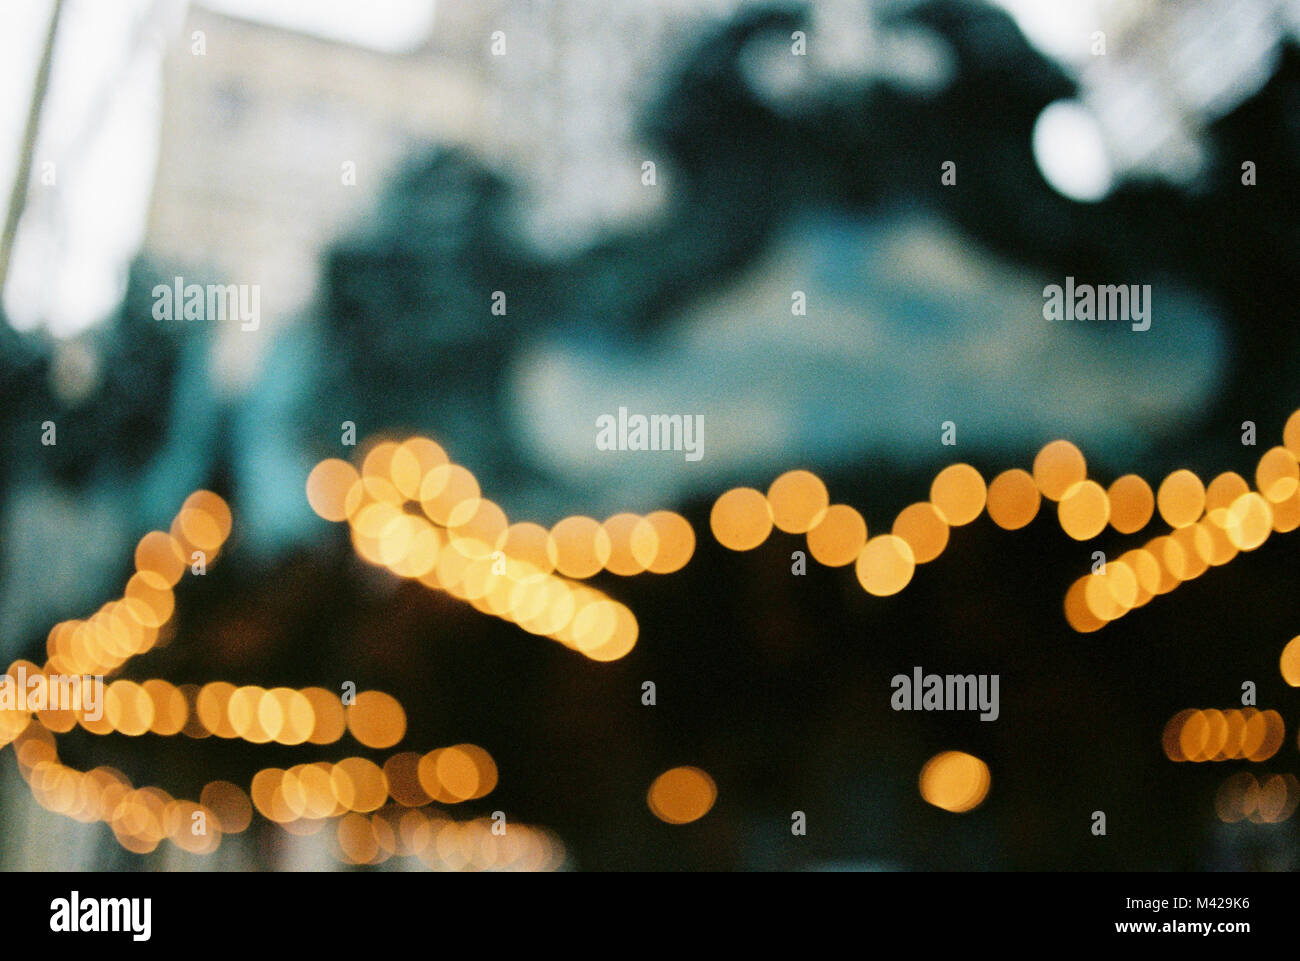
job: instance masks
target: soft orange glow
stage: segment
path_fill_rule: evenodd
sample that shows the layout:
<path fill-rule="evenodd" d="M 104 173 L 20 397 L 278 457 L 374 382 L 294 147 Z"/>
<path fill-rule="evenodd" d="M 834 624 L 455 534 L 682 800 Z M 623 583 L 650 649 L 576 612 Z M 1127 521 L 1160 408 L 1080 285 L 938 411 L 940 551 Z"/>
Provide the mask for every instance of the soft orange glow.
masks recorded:
<path fill-rule="evenodd" d="M 1036 456 L 1033 465 L 1033 478 L 1042 495 L 1053 501 L 1059 500 L 1070 487 L 1086 478 L 1086 461 L 1077 447 L 1067 440 L 1056 440 L 1045 445 Z"/>
<path fill-rule="evenodd" d="M 1105 490 L 1094 481 L 1084 480 L 1071 485 L 1062 493 L 1058 507 L 1058 517 L 1063 531 L 1074 540 L 1087 540 L 1095 537 L 1103 531 L 1109 519 L 1110 503 Z"/>
<path fill-rule="evenodd" d="M 1251 551 L 1263 544 L 1272 531 L 1273 513 L 1272 508 L 1268 501 L 1258 493 L 1251 492 L 1242 495 L 1234 501 L 1227 513 L 1224 529 L 1234 546 L 1243 551 Z"/>
<path fill-rule="evenodd" d="M 253 808 L 250 800 L 241 788 L 230 782 L 218 780 L 208 783 L 203 789 L 200 795 L 200 803 L 213 814 L 217 821 L 221 831 L 226 834 L 239 833 L 247 829 L 251 822 Z"/>
<path fill-rule="evenodd" d="M 345 712 L 339 695 L 318 687 L 310 687 L 302 690 L 301 694 L 308 700 L 313 714 L 314 723 L 308 741 L 313 744 L 328 744 L 337 742 L 343 735 L 345 728 Z"/>
<path fill-rule="evenodd" d="M 515 569 L 518 573 L 518 579 L 529 581 L 539 580 L 545 575 L 551 574 L 555 568 L 555 549 L 550 531 L 538 524 L 530 522 L 517 522 L 509 526 L 498 539 L 495 548 L 501 551 L 512 561 L 516 562 Z"/>
<path fill-rule="evenodd" d="M 328 521 L 339 522 L 346 521 L 349 515 L 347 508 L 349 492 L 359 483 L 360 476 L 352 465 L 341 459 L 331 458 L 322 461 L 315 466 L 307 478 L 306 491 L 308 502 L 317 515 Z"/>
<path fill-rule="evenodd" d="M 867 526 L 859 511 L 847 505 L 836 504 L 829 506 L 821 521 L 806 535 L 809 550 L 815 560 L 828 567 L 838 567 L 852 563 L 860 553 L 867 540 Z"/>
<path fill-rule="evenodd" d="M 1189 526 L 1199 519 L 1205 506 L 1206 498 L 1206 490 L 1199 477 L 1189 470 L 1181 469 L 1170 473 L 1161 484 L 1157 493 L 1157 505 L 1163 519 L 1173 528 L 1180 528 Z"/>
<path fill-rule="evenodd" d="M 575 516 L 563 519 L 551 528 L 555 569 L 565 576 L 580 579 L 588 578 L 602 570 L 609 559 L 612 548 L 609 536 L 599 522 L 589 517 Z"/>
<path fill-rule="evenodd" d="M 503 509 L 493 501 L 481 497 L 474 504 L 472 509 L 461 510 L 462 517 L 454 524 L 449 527 L 449 545 L 471 559 L 488 558 L 505 537 L 510 524 Z"/>
<path fill-rule="evenodd" d="M 671 511 L 656 511 L 646 516 L 646 520 L 652 527 L 657 535 L 658 550 L 647 569 L 653 574 L 670 574 L 682 569 L 690 560 L 694 553 L 696 542 L 694 531 L 689 522 L 683 516 Z"/>
<path fill-rule="evenodd" d="M 611 547 L 610 554 L 605 566 L 610 572 L 622 576 L 633 576 L 644 572 L 655 559 L 659 549 L 658 536 L 654 526 L 645 518 L 633 513 L 619 513 L 608 518 L 603 525 Z"/>
<path fill-rule="evenodd" d="M 1295 457 L 1300 458 L 1300 409 L 1290 415 L 1284 427 L 1284 445 Z"/>
<path fill-rule="evenodd" d="M 926 563 L 938 557 L 947 545 L 949 538 L 949 526 L 938 509 L 928 502 L 921 502 L 909 506 L 899 513 L 893 525 L 892 534 L 906 542 L 911 549 L 915 564 Z"/>
<path fill-rule="evenodd" d="M 1006 530 L 1017 530 L 1029 524 L 1037 514 L 1040 504 L 1040 493 L 1034 479 L 1028 472 L 1017 468 L 1001 472 L 990 484 L 988 490 L 987 508 L 990 518 L 1000 527 Z"/>
<path fill-rule="evenodd" d="M 915 562 L 912 550 L 908 543 L 901 538 L 891 534 L 878 536 L 868 541 L 857 559 L 856 572 L 859 582 L 867 592 L 876 596 L 887 596 L 895 594 L 904 589 L 911 579 L 915 569 Z"/>
<path fill-rule="evenodd" d="M 963 752 L 947 751 L 933 757 L 923 766 L 919 780 L 920 793 L 927 803 L 954 813 L 963 813 L 976 807 L 986 798 L 991 781 L 991 777 L 987 765 L 977 757 Z"/>
<path fill-rule="evenodd" d="M 1261 494 L 1270 502 L 1277 503 L 1287 500 L 1300 489 L 1300 466 L 1295 455 L 1285 447 L 1278 446 L 1271 449 L 1261 456 L 1256 470 L 1256 483 Z"/>
<path fill-rule="evenodd" d="M 752 488 L 735 488 L 723 494 L 715 503 L 710 516 L 711 531 L 721 545 L 735 551 L 746 551 L 757 547 L 767 539 L 773 527 L 771 508 L 767 499 L 763 494 Z"/>
<path fill-rule="evenodd" d="M 382 769 L 365 758 L 351 757 L 334 764 L 330 772 L 332 788 L 339 804 L 350 810 L 365 813 L 378 809 L 387 799 L 388 794 L 387 781 Z"/>
<path fill-rule="evenodd" d="M 209 732 L 223 738 L 235 738 L 236 733 L 230 722 L 227 711 L 230 699 L 235 690 L 235 686 L 227 682 L 213 682 L 202 686 L 197 699 L 197 713 L 200 721 Z"/>
<path fill-rule="evenodd" d="M 713 806 L 717 797 L 717 790 L 712 778 L 700 768 L 686 766 L 669 769 L 655 779 L 647 794 L 647 803 L 654 816 L 667 823 L 677 825 L 691 823 L 705 816 Z"/>
<path fill-rule="evenodd" d="M 1130 534 L 1139 531 L 1147 525 L 1153 515 L 1155 504 L 1155 497 L 1148 483 L 1140 476 L 1133 474 L 1127 474 L 1116 479 L 1107 490 L 1107 496 L 1109 501 L 1111 526 L 1119 533 Z"/>
<path fill-rule="evenodd" d="M 988 492 L 984 481 L 978 470 L 967 464 L 959 463 L 945 467 L 935 478 L 930 487 L 930 501 L 950 526 L 961 526 L 973 522 L 983 510 L 986 504 Z"/>
<path fill-rule="evenodd" d="M 1107 622 L 1094 614 L 1090 608 L 1087 599 L 1087 589 L 1092 579 L 1092 575 L 1088 574 L 1075 581 L 1067 591 L 1064 600 L 1064 611 L 1067 622 L 1078 633 L 1091 633 L 1101 629 Z"/>
<path fill-rule="evenodd" d="M 1185 725 L 1190 718 L 1199 712 L 1194 709 L 1187 709 L 1175 715 L 1166 724 L 1162 738 L 1162 744 L 1165 754 L 1171 761 L 1182 762 L 1189 760 L 1182 747 L 1182 732 Z"/>
<path fill-rule="evenodd" d="M 412 750 L 392 755 L 385 761 L 383 768 L 392 798 L 400 805 L 412 808 L 428 804 L 432 799 L 420 784 L 418 773 L 420 755 Z"/>
<path fill-rule="evenodd" d="M 395 745 L 404 737 L 406 730 L 406 714 L 399 701 L 390 695 L 379 691 L 370 690 L 358 693 L 353 704 L 346 708 L 347 724 L 354 738 L 363 745 L 373 748 L 386 748 Z"/>
<path fill-rule="evenodd" d="M 422 509 L 430 520 L 444 527 L 454 527 L 469 520 L 476 512 L 481 493 L 477 478 L 463 466 L 452 464 L 443 464 L 435 467 L 424 476 L 419 494 Z"/>
<path fill-rule="evenodd" d="M 805 533 L 819 523 L 829 505 L 828 493 L 824 483 L 814 474 L 806 470 L 791 470 L 779 476 L 769 487 L 767 498 L 770 505 L 773 522 L 777 528 L 788 533 Z"/>
<path fill-rule="evenodd" d="M 148 571 L 162 578 L 167 586 L 174 586 L 181 578 L 188 566 L 187 560 L 182 550 L 180 542 L 170 534 L 160 531 L 150 531 L 139 541 L 135 553 L 135 565 L 138 571 Z"/>
<path fill-rule="evenodd" d="M 357 813 L 350 813 L 339 819 L 336 833 L 338 844 L 345 862 L 355 864 L 368 864 L 375 860 L 379 853 L 378 845 L 371 827 L 370 820 Z"/>
<path fill-rule="evenodd" d="M 1283 648 L 1280 660 L 1280 670 L 1283 678 L 1287 684 L 1293 687 L 1300 687 L 1300 636 L 1295 636 Z"/>
<path fill-rule="evenodd" d="M 474 758 L 459 746 L 453 746 L 440 751 L 435 764 L 436 776 L 445 793 L 450 794 L 454 800 L 461 801 L 476 796 L 479 786 L 479 770 Z"/>
<path fill-rule="evenodd" d="M 1280 748 L 1285 740 L 1285 724 L 1280 714 L 1272 709 L 1259 712 L 1265 726 L 1264 736 L 1258 747 L 1247 755 L 1248 760 L 1258 762 L 1269 760 Z"/>

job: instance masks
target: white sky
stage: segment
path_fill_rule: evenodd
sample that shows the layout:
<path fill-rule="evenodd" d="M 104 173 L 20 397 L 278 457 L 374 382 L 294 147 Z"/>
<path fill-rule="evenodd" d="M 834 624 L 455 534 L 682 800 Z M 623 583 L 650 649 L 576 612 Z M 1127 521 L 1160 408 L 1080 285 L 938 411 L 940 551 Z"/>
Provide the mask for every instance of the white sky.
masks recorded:
<path fill-rule="evenodd" d="M 161 108 L 161 48 L 152 35 L 176 37 L 188 0 L 66 0 L 54 57 L 52 77 L 36 148 L 26 209 L 21 225 L 2 302 L 13 326 L 23 331 L 44 327 L 55 337 L 71 337 L 111 316 L 124 290 L 127 267 L 143 241 L 156 164 Z M 406 50 L 428 36 L 434 14 L 434 0 L 203 0 L 204 7 L 389 52 Z M 5 0 L 0 6 L 0 206 L 7 205 L 40 53 L 53 5 L 52 0 Z M 54 185 L 41 183 L 46 162 L 54 163 Z M 153 19 L 139 44 L 132 43 L 145 16 Z"/>

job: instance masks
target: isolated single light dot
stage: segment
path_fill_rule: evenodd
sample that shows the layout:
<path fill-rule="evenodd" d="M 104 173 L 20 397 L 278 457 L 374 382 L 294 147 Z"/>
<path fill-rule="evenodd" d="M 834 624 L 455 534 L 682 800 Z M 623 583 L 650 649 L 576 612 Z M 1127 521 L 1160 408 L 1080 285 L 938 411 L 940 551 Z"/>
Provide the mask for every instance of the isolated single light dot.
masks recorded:
<path fill-rule="evenodd" d="M 734 551 L 746 551 L 757 547 L 765 541 L 771 532 L 773 525 L 771 507 L 766 497 L 760 492 L 752 488 L 735 488 L 721 495 L 715 503 L 710 516 L 710 526 L 715 537 L 721 545 Z"/>
<path fill-rule="evenodd" d="M 987 507 L 990 518 L 1000 527 L 1006 530 L 1016 530 L 1024 527 L 1032 521 L 1039 510 L 1041 495 L 1033 477 L 1023 469 L 1011 469 L 998 474 L 989 485 Z"/>
<path fill-rule="evenodd" d="M 769 487 L 767 498 L 771 506 L 773 521 L 777 528 L 788 533 L 805 533 L 818 523 L 829 505 L 828 493 L 824 483 L 814 474 L 806 470 L 791 470 L 779 476 Z"/>
<path fill-rule="evenodd" d="M 1056 440 L 1045 445 L 1036 456 L 1033 465 L 1033 478 L 1043 496 L 1057 502 L 1072 485 L 1086 479 L 1086 461 L 1079 449 L 1067 440 Z"/>
<path fill-rule="evenodd" d="M 977 807 L 986 798 L 991 781 L 988 767 L 982 760 L 965 752 L 947 751 L 934 756 L 923 766 L 919 779 L 919 789 L 924 800 L 929 804 L 954 813 L 964 813 Z"/>
<path fill-rule="evenodd" d="M 1157 505 L 1163 519 L 1173 528 L 1189 527 L 1199 519 L 1205 506 L 1206 494 L 1205 488 L 1199 477 L 1189 470 L 1181 469 L 1170 473 L 1161 484 L 1157 493 Z"/>
<path fill-rule="evenodd" d="M 677 767 L 664 772 L 655 779 L 647 792 L 647 804 L 653 815 L 667 823 L 677 825 L 689 823 L 700 819 L 709 812 L 716 800 L 717 790 L 713 779 L 704 771 L 695 767 Z"/>
<path fill-rule="evenodd" d="M 926 563 L 938 557 L 947 545 L 949 538 L 949 526 L 938 509 L 928 502 L 921 502 L 907 506 L 897 517 L 892 528 L 892 533 L 906 542 L 911 549 L 915 563 Z"/>
<path fill-rule="evenodd" d="M 1106 197 L 1115 182 L 1101 126 L 1095 116 L 1077 100 L 1063 99 L 1049 104 L 1036 119 L 1032 134 L 1032 149 L 1036 163 L 1045 180 L 1062 196 L 1081 202 L 1096 202 Z"/>
<path fill-rule="evenodd" d="M 1154 495 L 1148 483 L 1141 477 L 1135 474 L 1128 474 L 1116 479 L 1107 490 L 1107 495 L 1110 505 L 1110 524 L 1117 532 L 1125 534 L 1136 533 L 1148 524 L 1153 514 L 1155 505 Z"/>
<path fill-rule="evenodd" d="M 1071 485 L 1063 494 L 1059 503 L 1058 516 L 1063 531 L 1074 540 L 1087 540 L 1097 536 L 1104 530 L 1109 518 L 1109 501 L 1106 491 L 1094 481 L 1084 480 Z"/>
<path fill-rule="evenodd" d="M 806 534 L 809 551 L 817 562 L 829 567 L 838 567 L 852 563 L 862 551 L 867 539 L 867 526 L 859 511 L 847 505 L 837 504 L 829 506 L 821 522 Z"/>
<path fill-rule="evenodd" d="M 1280 660 L 1280 671 L 1287 684 L 1293 687 L 1300 687 L 1300 636 L 1297 636 L 1287 643 L 1282 652 Z"/>
<path fill-rule="evenodd" d="M 1300 467 L 1295 456 L 1285 447 L 1274 447 L 1261 456 L 1257 466 L 1256 477 L 1257 486 L 1261 494 L 1270 502 L 1278 503 L 1286 500 L 1294 494 L 1300 486 Z"/>
<path fill-rule="evenodd" d="M 930 501 L 939 511 L 946 522 L 952 526 L 962 526 L 975 520 L 984 509 L 987 498 L 986 485 L 978 470 L 968 464 L 958 463 L 944 468 L 933 480 L 930 490 Z"/>
<path fill-rule="evenodd" d="M 856 565 L 856 575 L 864 590 L 876 596 L 887 596 L 895 594 L 904 589 L 911 579 L 915 568 L 915 559 L 911 548 L 905 540 L 892 534 L 876 536 L 868 541 L 859 555 Z"/>

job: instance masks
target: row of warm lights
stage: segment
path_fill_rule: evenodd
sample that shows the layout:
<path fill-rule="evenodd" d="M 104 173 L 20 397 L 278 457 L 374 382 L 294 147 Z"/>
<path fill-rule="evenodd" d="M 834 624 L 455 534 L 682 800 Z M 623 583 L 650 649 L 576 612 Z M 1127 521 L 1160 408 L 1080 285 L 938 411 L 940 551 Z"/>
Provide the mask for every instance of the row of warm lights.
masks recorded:
<path fill-rule="evenodd" d="M 14 744 L 20 772 L 40 805 L 50 811 L 87 823 L 102 821 L 110 826 L 119 844 L 134 853 L 145 854 L 153 851 L 164 838 L 190 853 L 206 854 L 216 850 L 220 843 L 222 826 L 212 811 L 201 804 L 175 799 L 159 788 L 150 787 L 135 789 L 124 775 L 110 767 L 99 767 L 86 773 L 59 763 L 53 737 L 38 721 L 32 721 Z M 202 814 L 206 821 L 203 832 L 196 834 L 193 829 L 195 812 Z"/>
<path fill-rule="evenodd" d="M 682 568 L 692 557 L 696 540 L 688 522 L 674 512 L 660 511 L 644 516 L 631 513 L 617 513 L 602 523 L 579 515 L 558 521 L 550 530 L 531 522 L 511 523 L 500 506 L 483 496 L 476 477 L 465 467 L 450 462 L 442 447 L 426 437 L 412 437 L 401 443 L 381 441 L 367 451 L 360 472 L 345 460 L 332 458 L 321 461 L 310 473 L 306 486 L 309 503 L 320 517 L 335 522 L 347 521 L 367 539 L 377 562 L 395 568 L 404 576 L 417 578 L 432 569 L 441 550 L 450 546 L 474 560 L 498 551 L 532 566 L 535 576 L 555 572 L 573 579 L 588 579 L 603 570 L 625 577 L 647 572 L 667 575 Z"/>
<path fill-rule="evenodd" d="M 986 799 L 991 783 L 991 776 L 987 765 L 980 759 L 968 753 L 957 751 L 945 751 L 929 759 L 923 767 L 919 777 L 919 788 L 922 798 L 932 805 L 954 813 L 963 813 L 974 809 Z"/>
<path fill-rule="evenodd" d="M 53 710 L 0 712 L 0 737 L 18 742 L 19 764 L 39 804 L 80 820 L 104 820 L 127 850 L 148 854 L 165 838 L 196 854 L 216 850 L 222 830 L 233 833 L 247 828 L 254 806 L 283 827 L 299 826 L 322 810 L 318 789 L 322 778 L 330 784 L 333 800 L 323 817 L 376 808 L 392 796 L 402 804 L 453 803 L 486 795 L 496 784 L 496 766 L 486 751 L 470 744 L 441 749 L 422 756 L 409 752 L 391 757 L 383 769 L 363 758 L 348 758 L 338 764 L 300 765 L 287 772 L 259 771 L 252 799 L 236 786 L 219 780 L 206 786 L 198 803 L 174 799 L 157 787 L 133 789 L 125 777 L 107 767 L 83 774 L 58 762 L 54 735 L 79 725 L 95 734 L 214 736 L 290 745 L 335 743 L 347 729 L 363 745 L 379 749 L 399 743 L 406 731 L 406 713 L 397 699 L 380 691 L 361 691 L 349 706 L 326 689 L 240 687 L 224 682 L 177 686 L 157 678 L 138 683 L 119 679 L 105 688 L 102 717 L 92 720 L 81 710 Z M 50 661 L 44 668 L 20 660 L 9 667 L 11 677 L 22 668 L 30 679 L 34 674 L 120 666 L 131 655 L 148 649 L 174 613 L 173 587 L 186 570 L 186 551 L 201 550 L 209 561 L 231 533 L 230 511 L 216 495 L 201 490 L 187 499 L 168 533 L 150 532 L 136 547 L 136 574 L 130 579 L 120 611 L 109 605 L 88 622 L 66 622 L 51 632 Z M 207 832 L 196 836 L 190 831 L 191 815 L 201 811 L 210 823 Z M 118 642 L 119 634 L 134 641 L 124 649 Z M 407 760 L 413 776 L 403 778 Z"/>
<path fill-rule="evenodd" d="M 1264 495 L 1248 490 L 1245 480 L 1230 471 L 1216 478 L 1205 493 L 1202 511 L 1191 523 L 1151 540 L 1142 548 L 1129 551 L 1114 562 L 1106 562 L 1105 571 L 1083 575 L 1069 588 L 1064 603 L 1067 620 L 1078 632 L 1093 632 L 1152 599 L 1204 574 L 1210 567 L 1223 566 L 1242 552 L 1259 548 L 1272 532 L 1288 532 L 1300 525 L 1300 492 L 1292 492 L 1288 499 L 1279 503 L 1270 502 Z"/>
<path fill-rule="evenodd" d="M 1275 774 L 1266 778 L 1262 783 L 1250 772 L 1242 771 L 1227 778 L 1219 787 L 1215 796 L 1216 815 L 1225 823 L 1233 823 L 1246 819 L 1256 823 L 1280 823 L 1291 817 L 1300 801 L 1300 781 L 1292 774 Z"/>
<path fill-rule="evenodd" d="M 1115 528 L 1126 534 L 1144 527 L 1155 505 L 1172 531 L 1106 565 L 1104 572 L 1085 574 L 1068 589 L 1064 603 L 1067 620 L 1079 633 L 1095 631 L 1151 599 L 1234 559 L 1238 553 L 1257 550 L 1273 532 L 1288 533 L 1300 526 L 1300 410 L 1290 415 L 1283 431 L 1284 444 L 1263 452 L 1255 469 L 1255 492 L 1241 475 L 1231 471 L 1220 474 L 1206 487 L 1192 471 L 1178 470 L 1166 477 L 1156 495 L 1134 474 L 1113 483 L 1109 499 L 1111 521 L 1122 520 Z M 1087 517 L 1087 510 L 1077 512 L 1081 523 L 1095 528 L 1098 515 Z M 1115 489 L 1123 481 L 1127 487 L 1117 499 Z"/>
<path fill-rule="evenodd" d="M 336 856 L 346 864 L 378 865 L 395 856 L 417 858 L 427 867 L 436 871 L 552 871 L 560 869 L 568 857 L 562 842 L 549 831 L 516 822 L 507 824 L 503 833 L 493 833 L 494 822 L 486 818 L 458 821 L 420 810 L 389 806 L 369 816 L 353 813 L 339 819 L 335 833 Z"/>
<path fill-rule="evenodd" d="M 473 604 L 474 608 L 555 640 L 595 660 L 612 661 L 627 654 L 635 644 L 639 628 L 631 611 L 601 592 L 573 581 L 606 569 L 625 576 L 647 571 L 667 574 L 684 566 L 694 551 L 695 536 L 687 520 L 672 512 L 659 511 L 646 516 L 619 513 L 602 524 L 586 517 L 569 517 L 549 530 L 529 522 L 511 524 L 498 505 L 482 497 L 477 480 L 466 468 L 450 463 L 441 447 L 427 438 L 413 437 L 400 444 L 384 441 L 368 450 L 359 472 L 348 462 L 330 458 L 318 464 L 307 478 L 307 496 L 315 512 L 329 521 L 348 521 L 354 547 L 364 560 Z"/>
<path fill-rule="evenodd" d="M 414 809 L 434 802 L 452 804 L 484 797 L 497 786 L 497 766 L 488 752 L 477 745 L 464 744 L 433 750 L 423 756 L 409 751 L 389 757 L 382 767 L 362 757 L 294 766 L 287 771 L 271 768 L 257 772 L 248 793 L 227 781 L 214 781 L 203 787 L 199 803 L 175 799 L 157 787 L 134 789 L 126 777 L 108 766 L 82 773 L 59 762 L 53 734 L 33 720 L 15 744 L 20 770 L 38 803 L 49 810 L 86 823 L 100 820 L 109 824 L 121 845 L 136 853 L 149 853 L 165 838 L 190 853 L 205 854 L 216 851 L 222 834 L 240 833 L 250 825 L 253 810 L 294 833 L 314 833 L 327 819 L 378 810 L 391 800 L 401 807 Z M 193 829 L 195 812 L 204 815 L 204 830 L 196 835 Z"/>
<path fill-rule="evenodd" d="M 1235 760 L 1266 761 L 1275 755 L 1285 740 L 1285 724 L 1280 714 L 1274 710 L 1261 711 L 1248 707 L 1223 711 L 1215 709 L 1187 709 L 1173 716 L 1166 725 L 1162 738 L 1164 752 L 1170 760 L 1198 762 Z"/>
<path fill-rule="evenodd" d="M 258 772 L 251 781 L 250 794 L 254 806 L 266 818 L 281 825 L 300 820 L 322 820 L 350 812 L 370 813 L 392 800 L 404 807 L 419 807 L 434 802 L 452 804 L 484 797 L 497 786 L 497 766 L 486 750 L 468 743 L 430 751 L 422 756 L 409 751 L 389 758 L 382 767 L 364 758 L 351 757 L 334 764 L 327 762 L 298 765 L 287 770 L 269 767 Z"/>
<path fill-rule="evenodd" d="M 46 729 L 64 734 L 78 724 L 90 733 L 138 736 L 149 733 L 168 737 L 180 733 L 197 739 L 212 736 L 261 744 L 273 742 L 286 745 L 336 743 L 347 729 L 359 743 L 372 748 L 388 748 L 402 740 L 406 729 L 405 711 L 395 697 L 379 691 L 361 691 L 350 705 L 344 706 L 339 695 L 315 686 L 299 690 L 283 687 L 268 690 L 257 686 L 238 687 L 227 682 L 177 686 L 159 678 L 138 682 L 118 679 L 105 687 L 102 715 L 94 720 L 82 710 L 43 710 L 35 712 Z M 40 671 L 34 664 L 18 661 L 6 672 L 12 677 L 23 667 L 29 678 Z M 24 723 L 28 714 L 6 711 L 18 722 Z"/>
<path fill-rule="evenodd" d="M 119 669 L 130 657 L 141 654 L 166 640 L 160 634 L 170 620 L 175 604 L 173 588 L 190 565 L 195 552 L 202 552 L 205 566 L 213 561 L 231 532 L 231 513 L 224 500 L 211 491 L 199 490 L 189 496 L 174 519 L 169 532 L 152 531 L 139 541 L 135 553 L 136 571 L 128 581 L 121 598 L 107 603 L 88 619 L 61 622 L 52 629 L 47 640 L 48 670 L 69 675 L 108 675 Z"/>
<path fill-rule="evenodd" d="M 908 586 L 917 565 L 937 559 L 948 544 L 950 528 L 971 523 L 986 509 L 993 522 L 1008 531 L 1023 528 L 1037 516 L 1043 499 L 1058 502 L 1057 518 L 1065 534 L 1081 542 L 1099 536 L 1108 525 L 1121 534 L 1135 533 L 1145 528 L 1157 511 L 1173 532 L 1142 549 L 1167 569 L 1167 577 L 1135 556 L 1146 583 L 1128 588 L 1139 572 L 1127 560 L 1112 580 L 1091 590 L 1097 600 L 1088 604 L 1084 585 L 1079 585 L 1069 603 L 1077 609 L 1073 621 L 1094 628 L 1174 586 L 1263 543 L 1271 531 L 1285 532 L 1300 527 L 1300 411 L 1294 412 L 1284 428 L 1284 445 L 1264 452 L 1256 466 L 1257 493 L 1236 473 L 1221 474 L 1207 489 L 1191 470 L 1175 470 L 1154 491 L 1138 474 L 1123 475 L 1106 488 L 1087 478 L 1087 462 L 1077 447 L 1064 439 L 1050 442 L 1037 453 L 1031 473 L 1018 469 L 1005 470 L 986 485 L 978 470 L 967 464 L 952 464 L 934 477 L 929 500 L 910 505 L 897 514 L 890 533 L 869 538 L 864 518 L 851 506 L 830 504 L 825 484 L 808 470 L 792 470 L 775 479 L 766 495 L 753 488 L 734 488 L 717 499 L 710 515 L 711 530 L 721 545 L 738 552 L 757 548 L 774 529 L 805 535 L 811 555 L 825 566 L 843 566 L 856 561 L 856 577 L 867 592 L 879 596 L 893 595 Z"/>

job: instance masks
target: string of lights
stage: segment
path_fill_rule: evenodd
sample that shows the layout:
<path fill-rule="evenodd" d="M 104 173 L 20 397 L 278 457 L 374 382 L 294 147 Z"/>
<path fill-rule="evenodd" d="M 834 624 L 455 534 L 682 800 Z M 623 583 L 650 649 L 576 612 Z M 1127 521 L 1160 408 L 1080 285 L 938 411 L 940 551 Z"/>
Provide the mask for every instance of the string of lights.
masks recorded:
<path fill-rule="evenodd" d="M 346 863 L 375 864 L 395 855 L 419 857 L 429 868 L 559 867 L 563 846 L 545 831 L 518 825 L 498 835 L 487 818 L 460 822 L 423 808 L 483 798 L 497 786 L 498 770 L 488 751 L 471 744 L 391 755 L 381 765 L 362 757 L 259 770 L 246 790 L 228 781 L 209 781 L 196 802 L 174 798 L 159 787 L 135 788 L 122 773 L 104 765 L 84 773 L 59 762 L 55 737 L 78 726 L 95 735 L 211 737 L 287 745 L 338 743 L 346 732 L 368 749 L 393 748 L 406 735 L 406 713 L 399 700 L 381 691 L 360 691 L 350 703 L 323 688 L 238 686 L 222 681 L 180 686 L 158 677 L 140 682 L 118 679 L 105 688 L 102 716 L 91 718 L 85 709 L 0 710 L 0 745 L 13 743 L 20 770 L 40 806 L 82 822 L 104 821 L 125 849 L 147 854 L 166 838 L 190 853 L 211 854 L 225 834 L 246 831 L 255 812 L 291 833 L 312 834 L 335 822 L 336 855 Z M 785 472 L 764 492 L 744 487 L 725 491 L 711 507 L 710 528 L 718 543 L 733 551 L 753 550 L 776 530 L 804 536 L 812 558 L 831 568 L 853 564 L 861 588 L 876 597 L 897 594 L 911 582 L 917 566 L 938 559 L 950 542 L 950 529 L 972 523 L 984 512 L 1003 530 L 1016 531 L 1035 520 L 1044 499 L 1057 503 L 1057 520 L 1068 537 L 1088 542 L 1110 528 L 1124 536 L 1145 530 L 1157 513 L 1170 529 L 1074 581 L 1064 597 L 1065 620 L 1079 633 L 1092 632 L 1300 524 L 1300 410 L 1285 425 L 1282 445 L 1266 450 L 1255 465 L 1255 490 L 1239 474 L 1225 471 L 1206 485 L 1190 470 L 1173 471 L 1156 487 L 1132 473 L 1104 487 L 1087 477 L 1086 459 L 1074 444 L 1058 439 L 1040 449 L 1030 471 L 1008 468 L 988 483 L 970 464 L 950 464 L 933 477 L 929 498 L 900 510 L 889 533 L 869 537 L 863 514 L 849 505 L 831 503 L 825 483 L 807 469 Z M 693 556 L 697 540 L 688 520 L 670 511 L 563 519 L 548 529 L 532 522 L 510 522 L 502 508 L 483 496 L 476 477 L 427 437 L 366 444 L 359 469 L 336 457 L 320 461 L 305 482 L 310 507 L 325 520 L 347 523 L 353 548 L 360 558 L 602 662 L 624 657 L 638 640 L 638 622 L 629 608 L 583 582 L 603 571 L 625 577 L 681 571 Z M 139 540 L 124 593 L 87 618 L 59 622 L 48 633 L 46 665 L 15 661 L 7 673 L 112 676 L 133 658 L 171 641 L 177 582 L 216 561 L 232 529 L 232 511 L 218 494 L 198 490 L 183 502 L 168 531 L 151 531 Z M 1185 710 L 1170 720 L 1162 736 L 1166 757 L 1175 761 L 1270 760 L 1285 740 L 1285 724 L 1276 710 Z M 1291 774 L 1257 779 L 1243 771 L 1223 782 L 1215 801 L 1222 820 L 1284 821 L 1300 801 L 1300 782 Z M 944 752 L 927 762 L 918 780 L 921 794 L 931 804 L 958 813 L 983 801 L 991 779 L 985 762 L 963 752 Z M 646 803 L 657 818 L 676 825 L 696 820 L 710 809 L 718 793 L 708 773 L 690 767 L 667 770 L 650 786 Z M 1286 683 L 1300 687 L 1299 636 L 1284 649 L 1280 665 Z"/>

